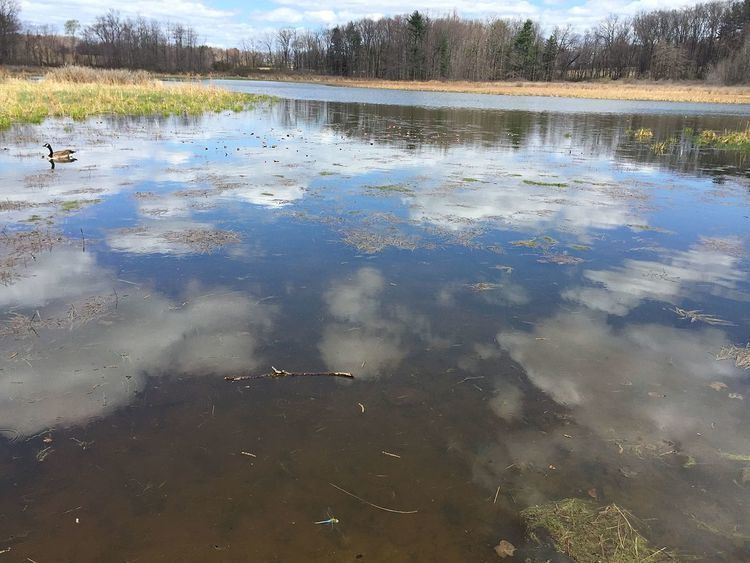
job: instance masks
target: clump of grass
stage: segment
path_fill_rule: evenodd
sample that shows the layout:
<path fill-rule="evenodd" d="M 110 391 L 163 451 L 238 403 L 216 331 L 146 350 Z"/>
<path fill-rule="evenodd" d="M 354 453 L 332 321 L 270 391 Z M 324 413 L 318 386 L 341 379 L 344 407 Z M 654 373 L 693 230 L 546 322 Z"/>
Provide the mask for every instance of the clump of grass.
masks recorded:
<path fill-rule="evenodd" d="M 398 233 L 376 233 L 363 230 L 353 229 L 344 233 L 344 242 L 361 252 L 369 254 L 375 254 L 381 252 L 387 248 L 393 248 L 401 250 L 415 250 L 418 246 L 418 242 L 414 239 Z"/>
<path fill-rule="evenodd" d="M 68 117 L 79 120 L 96 115 L 195 115 L 207 112 L 230 111 L 241 111 L 258 102 L 269 99 L 269 97 L 230 91 L 200 84 L 169 84 L 150 80 L 146 82 L 116 83 L 114 78 L 104 78 L 110 82 L 66 81 L 58 79 L 47 79 L 35 82 L 14 78 L 0 82 L 0 128 L 6 128 L 15 123 L 40 123 L 48 117 Z"/>
<path fill-rule="evenodd" d="M 744 347 L 740 347 L 733 345 L 722 347 L 716 358 L 718 360 L 734 360 L 736 367 L 750 370 L 750 342 Z"/>
<path fill-rule="evenodd" d="M 75 211 L 81 209 L 85 205 L 89 205 L 93 204 L 100 203 L 101 199 L 94 199 L 90 200 L 71 200 L 62 202 L 61 206 L 61 210 L 66 212 L 70 212 Z"/>
<path fill-rule="evenodd" d="M 556 187 L 563 188 L 568 186 L 568 183 L 556 182 L 549 182 L 539 181 L 524 179 L 523 182 L 528 185 L 539 186 L 552 187 Z"/>
<path fill-rule="evenodd" d="M 534 530 L 544 529 L 549 535 L 556 550 L 579 562 L 604 561 L 611 563 L 633 563 L 646 561 L 653 562 L 676 560 L 676 554 L 664 548 L 658 549 L 650 545 L 648 541 L 635 527 L 639 524 L 633 515 L 615 504 L 599 507 L 590 502 L 572 498 L 524 509 L 520 514 L 532 538 L 537 539 Z"/>
<path fill-rule="evenodd" d="M 632 134 L 635 139 L 642 142 L 644 141 L 648 141 L 652 139 L 654 135 L 653 130 L 649 128 L 644 128 L 642 127 L 638 129 L 633 131 L 632 130 Z"/>
<path fill-rule="evenodd" d="M 720 147 L 738 150 L 750 151 L 750 122 L 744 130 L 734 131 L 728 131 L 718 132 L 711 130 L 706 130 L 702 131 L 695 137 L 696 142 L 699 146 Z"/>
<path fill-rule="evenodd" d="M 536 248 L 540 247 L 546 249 L 550 247 L 554 246 L 559 242 L 551 236 L 545 235 L 537 238 L 529 239 L 519 240 L 511 242 L 511 246 L 530 248 Z"/>
<path fill-rule="evenodd" d="M 240 238 L 238 234 L 232 231 L 221 230 L 217 229 L 187 229 L 179 231 L 168 231 L 162 234 L 162 238 L 170 242 L 182 244 L 199 253 L 210 253 L 225 245 L 240 242 Z"/>

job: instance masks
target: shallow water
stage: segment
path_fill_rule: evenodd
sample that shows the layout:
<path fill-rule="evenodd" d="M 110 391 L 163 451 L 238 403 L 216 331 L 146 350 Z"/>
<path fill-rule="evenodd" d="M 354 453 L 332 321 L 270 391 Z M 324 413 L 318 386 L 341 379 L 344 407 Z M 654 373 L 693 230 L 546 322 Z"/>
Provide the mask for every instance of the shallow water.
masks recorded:
<path fill-rule="evenodd" d="M 748 372 L 716 357 L 725 346 L 747 344 L 750 309 L 748 266 L 750 183 L 746 157 L 736 153 L 694 149 L 684 129 L 739 128 L 748 120 L 741 108 L 680 112 L 655 104 L 608 104 L 607 112 L 574 113 L 565 101 L 555 100 L 547 111 L 517 111 L 527 100 L 487 96 L 481 109 L 441 94 L 388 94 L 369 105 L 360 90 L 336 89 L 336 101 L 316 100 L 322 87 L 275 85 L 292 96 L 249 112 L 188 119 L 103 119 L 17 127 L 0 135 L 0 259 L 5 271 L 0 291 L 0 549 L 18 561 L 184 560 L 493 561 L 499 538 L 517 545 L 518 560 L 557 557 L 527 538 L 517 513 L 532 504 L 572 497 L 619 504 L 638 517 L 651 543 L 703 560 L 741 561 L 750 559 L 750 484 L 741 480 L 750 453 Z M 328 377 L 224 381 L 225 376 L 268 373 L 272 366 L 292 371 L 351 371 L 354 381 Z M 46 141 L 78 149 L 79 160 L 50 169 L 39 147 Z M 628 132 L 643 127 L 653 128 L 655 140 L 675 139 L 664 155 Z M 268 84 L 233 83 L 237 88 L 268 89 Z M 330 516 L 340 520 L 336 526 L 313 524 Z M 20 231 L 37 237 L 20 244 Z"/>

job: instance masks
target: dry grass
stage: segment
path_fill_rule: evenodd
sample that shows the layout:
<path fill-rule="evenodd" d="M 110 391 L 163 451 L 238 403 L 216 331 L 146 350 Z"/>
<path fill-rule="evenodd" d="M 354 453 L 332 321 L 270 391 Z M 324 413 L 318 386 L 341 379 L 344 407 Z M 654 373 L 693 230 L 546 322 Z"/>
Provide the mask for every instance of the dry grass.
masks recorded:
<path fill-rule="evenodd" d="M 82 83 L 108 85 L 148 85 L 158 82 L 153 75 L 145 71 L 140 71 L 121 69 L 98 69 L 89 67 L 75 66 L 67 66 L 49 70 L 45 75 L 44 80 L 48 82 L 65 83 Z"/>
<path fill-rule="evenodd" d="M 728 360 L 726 359 L 734 360 L 737 368 L 750 369 L 750 342 L 744 347 L 739 347 L 734 345 L 722 347 L 716 358 L 718 360 Z"/>
<path fill-rule="evenodd" d="M 0 233 L 0 285 L 11 285 L 19 276 L 18 271 L 20 267 L 36 259 L 37 254 L 47 251 L 66 241 L 61 235 L 47 231 L 37 229 L 30 231 L 24 231 L 8 233 L 3 229 Z"/>
<path fill-rule="evenodd" d="M 215 229 L 188 229 L 186 230 L 164 232 L 162 236 L 167 241 L 184 245 L 196 252 L 203 253 L 210 253 L 225 245 L 239 242 L 240 238 L 238 234 L 232 231 L 228 231 Z"/>
<path fill-rule="evenodd" d="M 589 502 L 578 499 L 565 499 L 560 501 L 531 507 L 521 512 L 521 516 L 531 536 L 535 538 L 534 530 L 543 529 L 549 534 L 556 550 L 579 562 L 605 561 L 612 563 L 621 563 L 656 562 L 676 560 L 676 556 L 665 548 L 655 549 L 636 529 L 637 522 L 634 516 L 614 503 L 600 508 Z"/>
<path fill-rule="evenodd" d="M 264 80 L 278 80 L 312 82 L 340 86 L 387 89 L 508 95 L 582 98 L 591 99 L 606 99 L 744 104 L 750 103 L 750 87 L 730 86 L 716 86 L 703 83 L 671 83 L 640 81 L 632 82 L 617 81 L 587 82 L 482 82 L 458 81 L 398 81 L 327 77 L 303 76 L 263 76 Z"/>
<path fill-rule="evenodd" d="M 195 83 L 172 84 L 155 81 L 145 73 L 122 71 L 107 71 L 72 68 L 63 68 L 52 72 L 49 78 L 39 81 L 31 81 L 18 78 L 10 78 L 0 82 L 0 128 L 6 128 L 15 123 L 39 123 L 50 117 L 69 117 L 80 120 L 95 115 L 191 115 L 228 110 L 241 111 L 256 103 L 270 98 L 263 96 L 241 93 Z"/>
<path fill-rule="evenodd" d="M 401 250 L 415 250 L 419 245 L 415 239 L 407 237 L 397 232 L 387 233 L 379 233 L 356 229 L 352 229 L 344 232 L 344 242 L 361 252 L 369 254 L 375 254 L 381 252 L 387 248 L 393 248 Z"/>

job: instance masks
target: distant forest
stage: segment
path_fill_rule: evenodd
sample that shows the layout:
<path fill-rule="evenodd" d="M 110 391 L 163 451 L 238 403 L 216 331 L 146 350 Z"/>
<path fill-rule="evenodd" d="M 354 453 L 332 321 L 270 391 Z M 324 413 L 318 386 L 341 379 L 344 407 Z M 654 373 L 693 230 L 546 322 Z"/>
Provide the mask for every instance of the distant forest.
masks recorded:
<path fill-rule="evenodd" d="M 706 3 L 680 9 L 645 12 L 628 19 L 612 15 L 582 34 L 569 27 L 546 28 L 542 22 L 503 19 L 475 20 L 452 16 L 431 18 L 419 12 L 376 20 L 360 19 L 340 26 L 317 30 L 282 29 L 259 37 L 248 38 L 235 48 L 214 48 L 201 43 L 199 31 L 180 24 L 125 18 L 111 11 L 85 27 L 70 19 L 61 31 L 49 25 L 38 26 L 24 25 L 17 0 L 0 0 L 0 64 L 43 66 L 78 64 L 101 67 L 144 69 L 158 72 L 197 73 L 219 72 L 243 75 L 270 71 L 403 80 L 486 80 L 575 81 L 597 79 L 707 80 L 718 84 L 750 83 L 750 0 Z"/>

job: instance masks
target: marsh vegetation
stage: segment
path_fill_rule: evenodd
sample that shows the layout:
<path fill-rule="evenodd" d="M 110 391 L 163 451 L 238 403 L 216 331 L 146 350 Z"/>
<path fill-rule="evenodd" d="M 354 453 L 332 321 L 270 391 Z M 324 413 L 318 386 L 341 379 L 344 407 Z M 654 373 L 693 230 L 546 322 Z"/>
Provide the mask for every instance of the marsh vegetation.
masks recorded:
<path fill-rule="evenodd" d="M 241 111 L 265 99 L 261 96 L 234 92 L 198 83 L 165 84 L 146 72 L 116 70 L 96 70 L 79 67 L 54 70 L 39 81 L 6 76 L 0 80 L 0 127 L 6 128 L 15 123 L 39 123 L 49 117 L 68 117 L 78 120 L 97 115 L 117 115 L 128 116 L 151 115 L 198 115 L 205 112 Z"/>

